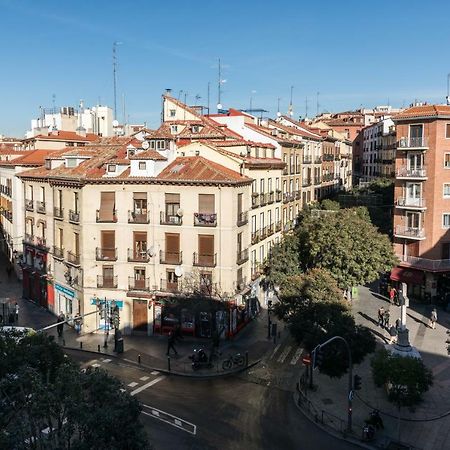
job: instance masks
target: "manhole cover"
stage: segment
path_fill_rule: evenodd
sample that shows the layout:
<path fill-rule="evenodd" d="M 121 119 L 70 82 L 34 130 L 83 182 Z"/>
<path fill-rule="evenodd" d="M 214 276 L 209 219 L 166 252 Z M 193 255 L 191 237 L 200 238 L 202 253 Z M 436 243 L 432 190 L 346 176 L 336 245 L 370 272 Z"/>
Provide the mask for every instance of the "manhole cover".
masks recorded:
<path fill-rule="evenodd" d="M 328 405 L 333 404 L 333 400 L 328 398 L 324 398 L 326 399 L 322 399 L 323 404 Z"/>

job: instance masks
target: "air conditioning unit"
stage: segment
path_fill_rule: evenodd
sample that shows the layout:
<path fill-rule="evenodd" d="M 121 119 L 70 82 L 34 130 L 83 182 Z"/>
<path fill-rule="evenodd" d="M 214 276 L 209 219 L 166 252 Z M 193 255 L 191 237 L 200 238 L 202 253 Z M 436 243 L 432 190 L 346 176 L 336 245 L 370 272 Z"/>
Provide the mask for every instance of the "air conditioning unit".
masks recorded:
<path fill-rule="evenodd" d="M 168 219 L 170 220 L 167 220 L 171 223 L 178 223 L 179 221 L 179 217 L 177 216 L 169 216 Z"/>

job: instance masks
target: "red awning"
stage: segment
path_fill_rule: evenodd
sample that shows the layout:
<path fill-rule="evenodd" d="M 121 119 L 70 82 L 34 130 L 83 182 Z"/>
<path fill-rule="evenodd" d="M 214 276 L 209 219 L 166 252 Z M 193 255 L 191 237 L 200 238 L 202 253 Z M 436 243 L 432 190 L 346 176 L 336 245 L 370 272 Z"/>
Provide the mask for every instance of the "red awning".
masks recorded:
<path fill-rule="evenodd" d="M 414 284 L 419 285 L 423 284 L 424 280 L 424 276 L 423 272 L 417 270 L 411 269 L 407 269 L 400 267 L 394 267 L 391 271 L 390 279 L 396 281 L 404 282 L 408 284 Z"/>

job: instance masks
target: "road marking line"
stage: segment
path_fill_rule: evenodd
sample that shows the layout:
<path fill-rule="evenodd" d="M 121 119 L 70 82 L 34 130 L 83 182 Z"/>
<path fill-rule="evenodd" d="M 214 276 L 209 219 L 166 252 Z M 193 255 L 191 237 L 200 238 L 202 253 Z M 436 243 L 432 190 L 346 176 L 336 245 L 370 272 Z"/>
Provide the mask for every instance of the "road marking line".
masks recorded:
<path fill-rule="evenodd" d="M 282 344 L 278 344 L 273 351 L 270 357 L 271 360 L 275 355 L 279 349 L 281 345 Z"/>
<path fill-rule="evenodd" d="M 134 387 L 138 385 L 138 383 L 136 382 L 132 382 L 128 384 L 128 386 L 133 388 Z"/>
<path fill-rule="evenodd" d="M 151 377 L 145 376 L 144 376 L 139 379 L 142 381 L 146 381 Z"/>
<path fill-rule="evenodd" d="M 104 363 L 108 363 L 112 361 L 111 359 L 103 359 L 102 363 L 103 362 Z"/>
<path fill-rule="evenodd" d="M 279 357 L 277 361 L 277 362 L 282 363 L 284 363 L 285 360 L 290 351 L 291 351 L 292 347 L 290 346 L 288 346 L 282 353 Z"/>
<path fill-rule="evenodd" d="M 164 377 L 166 376 L 161 376 L 145 384 L 131 392 L 130 395 L 133 396 L 150 387 L 166 378 Z"/>
<path fill-rule="evenodd" d="M 95 363 L 90 365 L 95 368 L 102 366 L 98 363 Z"/>
<path fill-rule="evenodd" d="M 303 348 L 301 348 L 299 347 L 296 351 L 290 362 L 291 365 L 296 365 L 303 352 Z"/>
<path fill-rule="evenodd" d="M 157 371 L 153 371 L 152 370 L 151 375 L 157 375 L 160 373 Z"/>
<path fill-rule="evenodd" d="M 150 412 L 142 411 L 142 413 L 150 417 L 157 419 L 166 423 L 181 430 L 191 434 L 196 435 L 197 426 L 194 424 L 173 415 L 164 411 L 157 409 L 145 404 L 142 404 L 143 407 L 150 409 Z"/>

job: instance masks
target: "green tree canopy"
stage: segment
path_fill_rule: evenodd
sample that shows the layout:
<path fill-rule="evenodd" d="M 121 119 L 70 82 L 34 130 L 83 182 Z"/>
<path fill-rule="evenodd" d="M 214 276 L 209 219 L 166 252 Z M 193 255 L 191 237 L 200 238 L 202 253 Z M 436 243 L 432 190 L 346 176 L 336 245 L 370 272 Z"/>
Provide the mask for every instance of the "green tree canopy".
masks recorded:
<path fill-rule="evenodd" d="M 386 386 L 388 390 L 388 400 L 393 403 L 399 408 L 404 407 L 413 407 L 422 401 L 422 396 L 433 385 L 433 375 L 430 369 L 428 369 L 420 359 L 393 354 L 384 349 L 376 353 L 371 362 L 373 379 L 375 384 L 379 387 Z"/>
<path fill-rule="evenodd" d="M 150 447 L 139 419 L 141 409 L 138 401 L 123 390 L 120 382 L 102 370 L 89 370 L 83 373 L 77 364 L 65 356 L 61 349 L 47 335 L 41 334 L 20 338 L 0 334 L 0 448 L 67 449 L 146 449 Z M 45 429 L 53 430 L 49 433 L 41 433 Z"/>
<path fill-rule="evenodd" d="M 388 237 L 379 233 L 371 223 L 365 208 L 353 208 L 351 209 L 341 209 L 335 212 L 324 215 L 318 215 L 309 214 L 303 215 L 301 222 L 295 233 L 298 248 L 301 271 L 306 271 L 315 267 L 323 268 L 329 271 L 341 289 L 347 289 L 353 286 L 364 284 L 371 282 L 378 278 L 380 272 L 384 272 L 391 269 L 397 261 Z"/>

